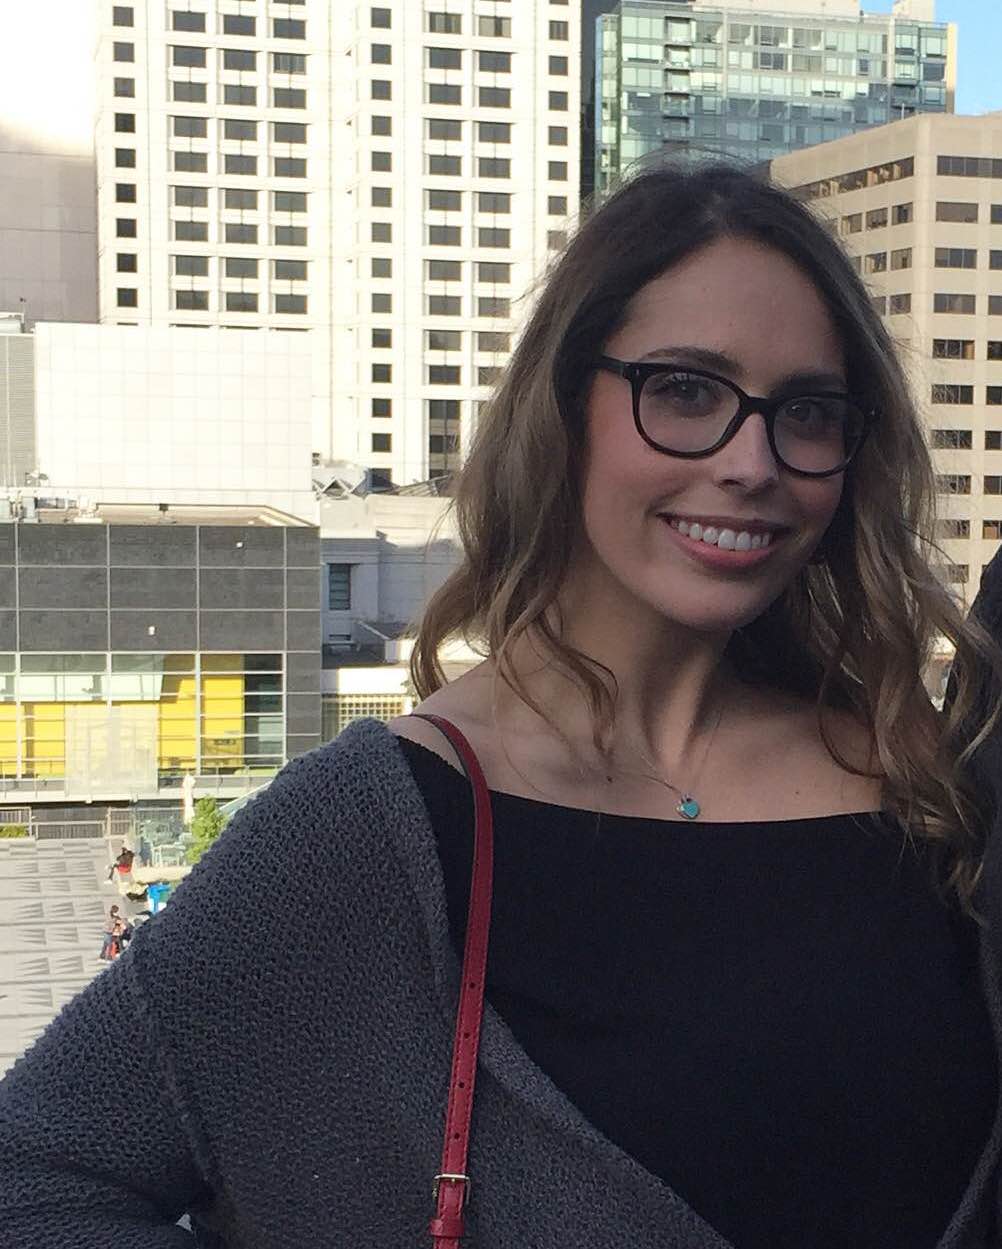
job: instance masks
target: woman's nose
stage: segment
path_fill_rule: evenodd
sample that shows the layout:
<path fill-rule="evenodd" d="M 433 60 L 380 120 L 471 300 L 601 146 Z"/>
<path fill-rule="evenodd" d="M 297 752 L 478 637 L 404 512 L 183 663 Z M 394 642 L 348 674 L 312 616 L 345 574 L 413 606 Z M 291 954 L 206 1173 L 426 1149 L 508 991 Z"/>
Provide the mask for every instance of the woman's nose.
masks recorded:
<path fill-rule="evenodd" d="M 774 484 L 779 480 L 781 470 L 770 445 L 765 418 L 759 413 L 750 413 L 732 439 L 711 458 L 718 483 L 737 485 L 748 491 L 757 491 Z"/>

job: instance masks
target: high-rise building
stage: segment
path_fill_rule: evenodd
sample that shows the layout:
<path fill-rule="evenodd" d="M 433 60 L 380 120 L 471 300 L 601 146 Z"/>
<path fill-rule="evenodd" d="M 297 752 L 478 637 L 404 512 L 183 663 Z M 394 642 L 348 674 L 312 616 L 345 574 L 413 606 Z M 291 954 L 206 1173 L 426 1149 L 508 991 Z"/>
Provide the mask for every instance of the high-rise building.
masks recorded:
<path fill-rule="evenodd" d="M 1002 533 L 1002 158 L 1002 112 L 981 116 L 920 116 L 785 156 L 772 163 L 772 176 L 812 205 L 838 231 L 898 342 L 925 422 L 937 474 L 939 542 L 948 560 L 943 575 L 968 603 L 975 597 L 983 568 L 996 553 Z"/>
<path fill-rule="evenodd" d="M 266 14 L 243 0 L 171 0 L 165 5 L 104 5 L 98 48 L 97 151 L 102 322 L 309 331 L 312 344 L 312 422 L 318 458 L 360 462 L 376 484 L 415 482 L 456 467 L 526 305 L 522 302 L 578 206 L 580 7 L 554 0 L 485 4 L 456 0 L 421 7 L 407 0 L 274 3 Z"/>
<path fill-rule="evenodd" d="M 629 165 L 654 153 L 706 152 L 754 163 L 915 114 L 953 112 L 956 56 L 955 26 L 934 20 L 933 0 L 896 0 L 892 14 L 863 13 L 858 0 L 725 0 L 692 4 L 676 0 L 621 0 L 613 11 L 598 19 L 596 173 L 598 191 L 606 189 Z"/>

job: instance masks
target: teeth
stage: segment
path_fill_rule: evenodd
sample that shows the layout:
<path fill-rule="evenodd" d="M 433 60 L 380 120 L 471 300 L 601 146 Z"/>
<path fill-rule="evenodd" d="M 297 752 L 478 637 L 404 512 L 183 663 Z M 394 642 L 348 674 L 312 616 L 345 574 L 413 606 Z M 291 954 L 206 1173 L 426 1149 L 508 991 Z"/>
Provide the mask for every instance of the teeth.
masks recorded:
<path fill-rule="evenodd" d="M 711 525 L 704 527 L 698 523 L 672 519 L 670 522 L 680 533 L 693 539 L 726 550 L 745 551 L 761 549 L 770 545 L 772 533 L 751 534 L 746 531 L 737 531 L 727 528 L 719 529 Z"/>

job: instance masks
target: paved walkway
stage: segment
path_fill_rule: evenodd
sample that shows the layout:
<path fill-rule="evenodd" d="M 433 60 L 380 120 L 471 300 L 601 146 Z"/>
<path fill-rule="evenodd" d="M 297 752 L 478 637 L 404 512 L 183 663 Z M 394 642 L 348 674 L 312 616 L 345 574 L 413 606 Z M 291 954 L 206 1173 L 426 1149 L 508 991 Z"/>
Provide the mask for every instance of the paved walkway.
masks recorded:
<path fill-rule="evenodd" d="M 109 849 L 105 840 L 36 841 L 29 839 L 0 840 L 0 1077 L 58 1013 L 59 1009 L 106 966 L 98 957 L 102 942 L 104 917 L 110 904 L 118 902 L 124 914 L 133 909 L 107 880 Z"/>

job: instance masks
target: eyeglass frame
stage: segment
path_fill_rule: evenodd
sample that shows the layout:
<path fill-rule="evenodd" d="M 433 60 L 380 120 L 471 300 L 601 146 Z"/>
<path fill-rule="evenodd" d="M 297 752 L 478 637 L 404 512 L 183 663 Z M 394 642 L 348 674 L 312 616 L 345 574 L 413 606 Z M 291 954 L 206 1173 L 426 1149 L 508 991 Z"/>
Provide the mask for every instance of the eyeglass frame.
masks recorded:
<path fill-rule="evenodd" d="M 857 455 L 879 415 L 877 409 L 861 407 L 847 392 L 813 390 L 772 398 L 751 396 L 730 379 L 712 372 L 669 362 L 627 362 L 601 354 L 596 360 L 596 367 L 627 380 L 631 384 L 634 425 L 643 441 L 660 453 L 683 459 L 698 459 L 710 457 L 732 440 L 748 417 L 757 413 L 763 417 L 771 451 L 778 464 L 790 473 L 814 479 L 825 478 L 844 471 Z M 644 428 L 640 415 L 640 401 L 643 388 L 649 378 L 658 374 L 674 372 L 707 379 L 721 384 L 735 395 L 738 401 L 738 409 L 715 444 L 701 451 L 677 451 L 664 447 L 651 438 Z M 774 430 L 777 411 L 788 403 L 805 398 L 833 398 L 847 401 L 863 416 L 863 427 L 856 444 L 849 456 L 835 468 L 819 471 L 799 469 L 787 463 L 777 449 Z"/>

